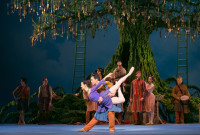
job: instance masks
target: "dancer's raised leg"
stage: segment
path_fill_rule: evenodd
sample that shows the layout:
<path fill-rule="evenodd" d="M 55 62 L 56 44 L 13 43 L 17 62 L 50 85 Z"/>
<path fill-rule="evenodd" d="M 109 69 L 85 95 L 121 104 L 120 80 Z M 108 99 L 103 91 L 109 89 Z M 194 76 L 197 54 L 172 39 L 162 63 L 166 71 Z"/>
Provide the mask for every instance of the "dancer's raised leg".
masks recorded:
<path fill-rule="evenodd" d="M 119 80 L 116 84 L 109 89 L 111 93 L 116 93 L 116 91 L 125 80 L 133 73 L 134 69 L 134 67 L 131 67 L 130 71 L 129 69 L 129 73 L 120 79 Z"/>
<path fill-rule="evenodd" d="M 111 99 L 113 104 L 115 104 L 124 103 L 125 101 L 125 99 L 121 91 L 121 88 L 119 88 L 118 91 L 118 97 L 112 97 Z"/>

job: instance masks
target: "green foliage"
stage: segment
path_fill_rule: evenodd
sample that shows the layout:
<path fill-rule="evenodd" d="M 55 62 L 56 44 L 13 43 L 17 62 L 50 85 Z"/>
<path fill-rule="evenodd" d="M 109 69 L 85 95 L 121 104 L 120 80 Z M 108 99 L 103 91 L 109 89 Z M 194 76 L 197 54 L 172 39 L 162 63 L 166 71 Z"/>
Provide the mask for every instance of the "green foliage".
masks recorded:
<path fill-rule="evenodd" d="M 0 116 L 0 122 L 2 123 L 4 121 L 6 120 L 2 120 L 2 116 L 3 117 L 5 112 L 10 108 L 14 106 L 16 106 L 17 102 L 15 101 L 11 101 L 11 102 L 7 104 L 7 105 L 2 107 L 1 109 Z"/>
<path fill-rule="evenodd" d="M 85 122 L 85 117 L 86 105 L 85 100 L 81 99 L 77 97 L 72 94 L 65 94 L 62 98 L 58 99 L 54 99 L 53 102 L 53 110 L 51 111 L 49 121 L 52 121 L 56 123 L 74 124 L 74 123 L 79 121 L 80 122 Z"/>
<path fill-rule="evenodd" d="M 165 80 L 165 81 L 168 85 L 174 82 L 176 83 L 176 78 L 174 77 L 170 77 Z"/>
<path fill-rule="evenodd" d="M 196 96 L 200 97 L 200 88 L 196 87 L 198 86 L 191 85 L 186 86 L 188 87 L 189 91 L 192 91 L 191 96 Z"/>
<path fill-rule="evenodd" d="M 2 122 L 3 123 L 7 123 L 10 119 L 11 121 L 11 123 L 17 123 L 19 115 L 19 112 L 12 112 L 8 113 L 6 117 Z"/>
<path fill-rule="evenodd" d="M 53 89 L 54 93 L 55 93 L 59 96 L 63 96 L 65 94 L 64 90 L 61 86 L 57 86 L 57 87 Z M 59 89 L 61 93 L 58 92 L 58 88 Z"/>

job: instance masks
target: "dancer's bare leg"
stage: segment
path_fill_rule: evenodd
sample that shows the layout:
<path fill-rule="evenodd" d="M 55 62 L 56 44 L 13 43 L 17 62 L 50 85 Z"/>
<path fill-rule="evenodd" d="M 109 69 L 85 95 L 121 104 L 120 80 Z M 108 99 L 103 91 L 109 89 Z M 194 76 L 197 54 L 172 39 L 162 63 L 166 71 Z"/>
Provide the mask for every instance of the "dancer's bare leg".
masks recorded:
<path fill-rule="evenodd" d="M 22 119 L 21 117 L 22 123 L 24 125 L 25 125 L 24 116 L 24 111 L 22 111 L 22 117 L 21 115 Z"/>
<path fill-rule="evenodd" d="M 150 122 L 146 124 L 149 125 L 153 125 L 154 114 L 154 110 L 150 112 L 148 112 L 149 121 Z"/>
<path fill-rule="evenodd" d="M 154 110 L 149 113 L 151 113 L 151 117 L 150 118 L 151 124 L 153 124 L 154 114 Z"/>
<path fill-rule="evenodd" d="M 21 125 L 22 118 L 21 114 L 22 116 L 22 112 L 20 111 L 19 119 L 18 124 L 19 125 Z"/>
<path fill-rule="evenodd" d="M 118 97 L 112 97 L 111 99 L 113 104 L 115 104 L 124 103 L 125 101 L 125 99 L 121 91 L 121 88 L 119 88 L 118 91 Z"/>
<path fill-rule="evenodd" d="M 115 94 L 117 90 L 124 81 L 133 73 L 134 69 L 134 67 L 130 67 L 132 68 L 129 70 L 129 73 L 120 79 L 119 80 L 116 84 L 109 89 L 111 93 L 114 93 Z"/>

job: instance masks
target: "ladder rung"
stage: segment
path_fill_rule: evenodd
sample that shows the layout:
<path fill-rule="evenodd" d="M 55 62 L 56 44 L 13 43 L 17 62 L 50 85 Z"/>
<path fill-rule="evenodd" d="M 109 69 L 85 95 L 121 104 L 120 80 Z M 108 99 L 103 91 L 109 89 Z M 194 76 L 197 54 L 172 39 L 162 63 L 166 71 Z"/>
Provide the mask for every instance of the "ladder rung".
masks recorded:
<path fill-rule="evenodd" d="M 178 35 L 186 35 L 184 34 L 178 33 Z"/>
<path fill-rule="evenodd" d="M 82 70 L 75 70 L 75 72 L 85 72 Z"/>
<path fill-rule="evenodd" d="M 77 81 L 79 82 L 74 82 L 74 84 L 79 84 L 80 87 L 81 81 Z"/>
<path fill-rule="evenodd" d="M 85 54 L 85 52 L 75 52 L 78 54 Z"/>
<path fill-rule="evenodd" d="M 79 70 L 84 70 L 84 67 L 82 66 L 77 66 L 76 67 L 77 63 L 74 68 L 74 69 Z"/>
<path fill-rule="evenodd" d="M 178 65 L 178 67 L 189 67 L 186 65 Z"/>
<path fill-rule="evenodd" d="M 75 72 L 76 75 L 74 76 L 84 76 L 84 72 Z"/>
<path fill-rule="evenodd" d="M 87 35 L 85 33 L 83 34 L 76 34 L 79 35 Z"/>
<path fill-rule="evenodd" d="M 85 46 L 77 46 L 77 48 L 85 48 Z"/>
<path fill-rule="evenodd" d="M 77 64 L 74 66 L 84 66 L 84 64 Z"/>
<path fill-rule="evenodd" d="M 181 74 L 186 73 L 188 72 L 178 72 L 178 74 Z"/>
<path fill-rule="evenodd" d="M 187 53 L 178 53 L 179 55 L 183 55 Z"/>
<path fill-rule="evenodd" d="M 187 48 L 187 46 L 180 46 L 177 48 Z"/>
<path fill-rule="evenodd" d="M 75 58 L 78 60 L 84 60 L 84 58 Z"/>
<path fill-rule="evenodd" d="M 86 40 L 75 40 L 78 42 L 84 42 Z"/>
<path fill-rule="evenodd" d="M 186 40 L 177 40 L 180 42 L 186 42 Z"/>
<path fill-rule="evenodd" d="M 187 59 L 178 59 L 178 61 L 187 61 Z"/>
<path fill-rule="evenodd" d="M 82 62 L 84 61 L 82 60 L 78 60 L 76 59 L 75 63 L 76 65 L 79 64 L 79 66 L 84 65 L 86 64 Z"/>

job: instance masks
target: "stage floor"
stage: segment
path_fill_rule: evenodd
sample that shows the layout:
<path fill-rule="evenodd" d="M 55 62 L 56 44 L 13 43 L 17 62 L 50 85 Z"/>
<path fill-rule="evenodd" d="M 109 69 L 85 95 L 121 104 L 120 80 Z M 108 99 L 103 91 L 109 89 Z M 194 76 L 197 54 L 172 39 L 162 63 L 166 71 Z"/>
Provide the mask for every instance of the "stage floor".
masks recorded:
<path fill-rule="evenodd" d="M 88 135 L 92 134 L 93 135 L 105 135 L 116 134 L 118 135 L 123 134 L 144 135 L 149 135 L 147 134 L 154 135 L 179 135 L 177 134 L 184 135 L 200 135 L 200 124 L 189 124 L 179 125 L 175 124 L 157 125 L 148 125 L 150 126 L 144 125 L 116 125 L 116 128 L 115 133 L 109 133 L 108 126 L 109 125 L 96 125 L 91 131 L 87 132 L 78 132 L 76 131 L 80 129 L 85 125 L 30 125 L 20 126 L 12 124 L 0 124 L 0 135 L 73 135 L 77 134 Z"/>

